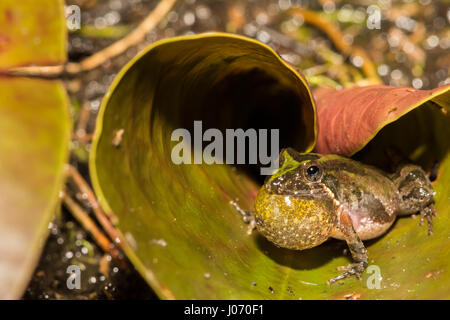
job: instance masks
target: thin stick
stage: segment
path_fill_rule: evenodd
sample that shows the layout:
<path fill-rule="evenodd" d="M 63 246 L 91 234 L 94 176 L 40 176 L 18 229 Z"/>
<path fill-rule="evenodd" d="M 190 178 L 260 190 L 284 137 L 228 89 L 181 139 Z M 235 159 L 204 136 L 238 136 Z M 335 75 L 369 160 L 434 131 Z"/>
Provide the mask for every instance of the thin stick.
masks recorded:
<path fill-rule="evenodd" d="M 104 229 L 109 236 L 117 245 L 123 249 L 124 244 L 123 237 L 119 231 L 114 227 L 111 221 L 111 219 L 114 223 L 117 219 L 112 213 L 107 214 L 99 205 L 97 200 L 93 192 L 88 184 L 77 170 L 71 165 L 67 165 L 66 168 L 68 175 L 77 186 L 81 193 L 86 195 L 86 199 L 93 210 L 95 216 L 97 220 Z"/>
<path fill-rule="evenodd" d="M 92 141 L 93 139 L 94 134 L 92 133 L 87 133 L 82 136 L 81 137 L 76 134 L 75 133 L 74 139 L 78 141 L 80 145 L 84 145 Z"/>
<path fill-rule="evenodd" d="M 47 77 L 58 76 L 65 72 L 69 74 L 77 74 L 81 72 L 91 70 L 98 67 L 108 60 L 123 53 L 129 48 L 138 44 L 143 41 L 147 33 L 151 31 L 173 7 L 177 0 L 161 0 L 158 4 L 140 24 L 131 32 L 126 36 L 107 47 L 88 57 L 77 63 L 71 62 L 64 65 L 60 65 L 43 67 L 24 67 L 12 69 L 9 73 L 18 75 L 37 76 Z"/>
<path fill-rule="evenodd" d="M 119 253 L 109 240 L 102 232 L 92 220 L 86 212 L 69 196 L 63 191 L 62 198 L 63 202 L 66 207 L 72 214 L 75 219 L 81 224 L 84 229 L 90 233 L 96 242 L 105 252 L 109 252 L 113 258 L 118 259 Z"/>
<path fill-rule="evenodd" d="M 86 193 L 88 201 L 93 209 L 95 215 L 98 221 L 102 226 L 111 239 L 125 252 L 130 248 L 124 240 L 124 238 L 119 230 L 116 230 L 107 217 L 105 213 L 98 204 L 93 192 L 85 180 L 73 166 L 67 164 L 67 172 L 69 176 L 78 187 L 81 192 Z M 174 300 L 175 298 L 172 292 L 161 283 L 159 281 L 151 270 L 147 268 L 146 271 L 146 277 L 149 281 L 157 286 L 164 294 L 168 299 Z M 111 219 L 115 216 L 110 215 Z"/>
<path fill-rule="evenodd" d="M 90 109 L 89 102 L 85 102 L 82 107 L 79 114 L 79 117 L 77 125 L 75 132 L 75 139 L 82 145 L 87 144 L 85 143 L 89 142 L 90 138 L 87 133 L 87 127 L 90 117 L 91 110 Z"/>
<path fill-rule="evenodd" d="M 318 28 L 328 36 L 333 43 L 337 50 L 341 51 L 344 56 L 359 56 L 363 60 L 361 68 L 367 77 L 371 79 L 375 83 L 382 83 L 376 71 L 376 67 L 364 49 L 356 46 L 349 45 L 343 40 L 343 36 L 339 28 L 333 23 L 316 12 L 307 9 L 299 8 L 292 8 L 288 11 L 294 15 L 300 15 L 303 17 L 304 21 Z"/>

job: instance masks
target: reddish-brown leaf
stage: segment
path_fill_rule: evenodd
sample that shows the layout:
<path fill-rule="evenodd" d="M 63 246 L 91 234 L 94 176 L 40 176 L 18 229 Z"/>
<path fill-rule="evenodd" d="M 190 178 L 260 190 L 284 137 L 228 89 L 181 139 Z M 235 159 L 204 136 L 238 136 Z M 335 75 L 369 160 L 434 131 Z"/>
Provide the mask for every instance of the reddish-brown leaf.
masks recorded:
<path fill-rule="evenodd" d="M 364 87 L 354 87 L 338 91 L 330 88 L 319 88 L 313 93 L 317 103 L 318 121 L 318 137 L 315 150 L 320 153 L 329 153 L 347 155 L 352 155 L 361 149 L 384 127 L 400 118 L 405 114 L 430 101 L 438 107 L 446 107 L 450 98 L 450 85 L 443 86 L 432 90 L 421 90 L 405 87 L 398 88 L 388 86 L 376 85 Z"/>

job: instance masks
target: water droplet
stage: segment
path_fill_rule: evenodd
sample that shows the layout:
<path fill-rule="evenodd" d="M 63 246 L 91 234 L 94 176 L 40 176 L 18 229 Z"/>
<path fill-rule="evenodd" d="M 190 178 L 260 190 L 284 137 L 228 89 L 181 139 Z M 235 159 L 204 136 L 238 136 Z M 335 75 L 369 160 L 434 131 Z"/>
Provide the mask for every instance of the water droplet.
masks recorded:
<path fill-rule="evenodd" d="M 271 39 L 271 37 L 269 33 L 263 30 L 262 30 L 257 33 L 256 38 L 260 41 L 264 43 L 268 43 Z"/>
<path fill-rule="evenodd" d="M 105 18 L 103 17 L 99 17 L 95 19 L 94 22 L 95 27 L 99 29 L 105 28 L 107 26 L 107 22 Z"/>
<path fill-rule="evenodd" d="M 174 11 L 171 11 L 167 16 L 168 21 L 172 23 L 176 22 L 178 19 L 178 13 Z"/>
<path fill-rule="evenodd" d="M 121 17 L 119 13 L 115 11 L 111 11 L 113 12 L 108 12 L 105 16 L 105 20 L 108 25 L 114 25 L 118 23 L 120 21 Z"/>
<path fill-rule="evenodd" d="M 423 82 L 420 78 L 416 78 L 412 80 L 412 86 L 416 89 L 421 89 L 423 86 Z"/>
<path fill-rule="evenodd" d="M 395 80 L 399 80 L 401 79 L 403 75 L 402 71 L 398 69 L 394 69 L 391 73 L 391 78 Z"/>
<path fill-rule="evenodd" d="M 353 56 L 352 59 L 352 63 L 357 67 L 361 67 L 363 65 L 364 61 L 362 57 L 360 56 Z"/>
<path fill-rule="evenodd" d="M 196 14 L 198 18 L 204 20 L 209 19 L 211 15 L 211 11 L 208 7 L 201 5 L 196 8 Z"/>
<path fill-rule="evenodd" d="M 292 4 L 291 5 L 291 0 L 279 0 L 278 3 L 279 8 L 282 10 L 286 10 L 290 8 Z"/>
<path fill-rule="evenodd" d="M 194 24 L 196 19 L 194 14 L 191 12 L 189 11 L 184 14 L 183 19 L 184 23 L 188 26 L 190 26 Z"/>
<path fill-rule="evenodd" d="M 269 22 L 269 18 L 267 14 L 263 12 L 260 12 L 256 17 L 255 19 L 257 24 L 261 25 L 265 25 Z"/>
<path fill-rule="evenodd" d="M 250 37 L 254 37 L 258 29 L 252 24 L 246 24 L 243 29 L 245 35 L 249 36 Z"/>
<path fill-rule="evenodd" d="M 335 11 L 336 9 L 335 3 L 332 1 L 327 1 L 323 3 L 323 11 L 326 13 L 331 13 Z"/>
<path fill-rule="evenodd" d="M 385 76 L 389 73 L 389 69 L 390 69 L 388 65 L 384 64 L 381 65 L 377 67 L 379 68 L 377 70 L 379 75 L 381 76 Z"/>
<path fill-rule="evenodd" d="M 345 4 L 338 12 L 338 13 L 337 17 L 340 22 L 350 22 L 351 18 L 352 19 L 353 12 L 353 8 L 351 5 Z"/>
<path fill-rule="evenodd" d="M 426 40 L 426 44 L 427 44 L 429 48 L 434 48 L 439 45 L 439 37 L 435 35 L 430 35 Z"/>

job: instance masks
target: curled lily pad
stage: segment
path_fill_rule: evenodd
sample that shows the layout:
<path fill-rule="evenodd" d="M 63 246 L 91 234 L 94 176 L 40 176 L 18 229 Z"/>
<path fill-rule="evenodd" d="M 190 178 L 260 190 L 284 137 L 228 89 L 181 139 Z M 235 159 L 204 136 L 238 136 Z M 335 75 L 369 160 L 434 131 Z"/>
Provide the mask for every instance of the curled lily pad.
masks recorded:
<path fill-rule="evenodd" d="M 94 188 L 103 207 L 118 218 L 118 226 L 123 234 L 127 254 L 138 270 L 161 298 L 198 299 L 222 298 L 251 299 L 403 298 L 448 297 L 446 265 L 448 258 L 438 257 L 442 252 L 446 253 L 448 216 L 444 208 L 446 188 L 444 182 L 447 175 L 446 155 L 447 145 L 439 140 L 449 137 L 447 121 L 438 108 L 422 107 L 435 125 L 429 133 L 438 130 L 442 135 L 435 135 L 443 166 L 435 185 L 439 215 L 436 221 L 434 239 L 427 236 L 426 228 L 418 226 L 418 219 L 402 218 L 386 236 L 368 243 L 371 270 L 378 270 L 382 277 L 379 290 L 371 285 L 370 274 L 364 274 L 363 280 L 347 279 L 343 285 L 327 286 L 326 281 L 337 274 L 336 268 L 349 262 L 343 251 L 346 247 L 345 242 L 329 241 L 318 247 L 303 251 L 296 251 L 277 248 L 257 234 L 246 235 L 246 226 L 229 201 L 235 201 L 245 210 L 251 210 L 260 181 L 252 168 L 219 164 L 175 165 L 171 157 L 176 142 L 171 141 L 171 133 L 178 128 L 185 128 L 194 136 L 193 121 L 202 120 L 203 128 L 280 128 L 280 147 L 290 146 L 300 151 L 310 151 L 314 145 L 315 129 L 314 104 L 303 78 L 287 65 L 268 47 L 246 38 L 221 34 L 212 34 L 171 39 L 152 45 L 122 70 L 109 92 L 100 110 L 90 161 L 91 176 Z M 319 124 L 319 132 L 325 133 L 334 128 Z M 414 254 L 416 249 L 424 249 L 418 260 Z M 403 116 L 395 124 L 412 121 Z M 359 126 L 360 122 L 347 125 Z"/>
<path fill-rule="evenodd" d="M 66 58 L 66 31 L 64 9 L 64 0 L 2 0 L 0 3 L 0 70 L 15 67 L 31 65 L 51 65 L 63 62 Z"/>
<path fill-rule="evenodd" d="M 178 128 L 185 128 L 191 132 L 194 140 L 193 124 L 195 120 L 202 120 L 203 132 L 209 128 L 216 128 L 224 132 L 226 128 L 273 128 L 280 129 L 280 147 L 293 146 L 302 151 L 311 151 L 315 141 L 315 111 L 310 92 L 303 78 L 270 48 L 251 39 L 227 34 L 207 34 L 198 36 L 174 38 L 154 44 L 129 63 L 115 81 L 102 105 L 98 119 L 90 162 L 91 175 L 94 188 L 103 207 L 117 216 L 120 228 L 129 246 L 126 252 L 142 275 L 162 298 L 256 298 L 289 297 L 286 286 L 305 286 L 297 282 L 286 282 L 292 277 L 290 268 L 279 263 L 263 248 L 267 245 L 256 236 L 248 236 L 240 215 L 229 202 L 236 200 L 243 209 L 251 209 L 258 186 L 251 177 L 259 177 L 259 168 L 214 164 L 175 164 L 171 158 L 172 149 L 178 143 L 171 140 L 172 132 Z M 268 287 L 276 288 L 276 294 L 271 293 Z"/>
<path fill-rule="evenodd" d="M 58 195 L 64 182 L 64 165 L 68 158 L 71 126 L 68 111 L 68 99 L 63 86 L 60 82 L 35 79 L 0 77 L 0 236 L 0 299 L 20 298 L 35 267 L 48 232 L 48 225 L 58 203 Z"/>

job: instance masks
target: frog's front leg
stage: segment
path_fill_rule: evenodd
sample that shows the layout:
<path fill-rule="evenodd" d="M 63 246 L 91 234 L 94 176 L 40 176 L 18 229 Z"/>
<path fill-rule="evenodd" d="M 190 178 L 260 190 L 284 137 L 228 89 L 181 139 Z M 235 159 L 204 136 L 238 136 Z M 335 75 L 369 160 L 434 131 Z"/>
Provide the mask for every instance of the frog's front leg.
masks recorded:
<path fill-rule="evenodd" d="M 250 211 L 246 211 L 241 208 L 240 207 L 235 201 L 230 201 L 230 204 L 234 206 L 235 208 L 242 216 L 243 221 L 248 224 L 247 234 L 250 235 L 251 235 L 253 231 L 256 227 L 256 222 L 254 212 Z"/>
<path fill-rule="evenodd" d="M 436 210 L 433 204 L 429 204 L 431 205 L 427 206 L 420 211 L 420 225 L 423 225 L 424 223 L 425 218 L 427 219 L 428 229 L 428 235 L 431 235 L 433 232 L 433 223 L 432 225 L 433 219 L 436 215 Z"/>
<path fill-rule="evenodd" d="M 343 234 L 351 253 L 352 257 L 355 262 L 347 266 L 338 268 L 341 271 L 345 271 L 344 273 L 329 280 L 328 279 L 328 284 L 330 284 L 353 275 L 360 279 L 361 275 L 364 271 L 368 263 L 368 257 L 366 248 L 354 229 L 352 221 L 349 215 L 345 212 L 341 212 L 338 217 L 338 227 L 339 231 Z"/>

